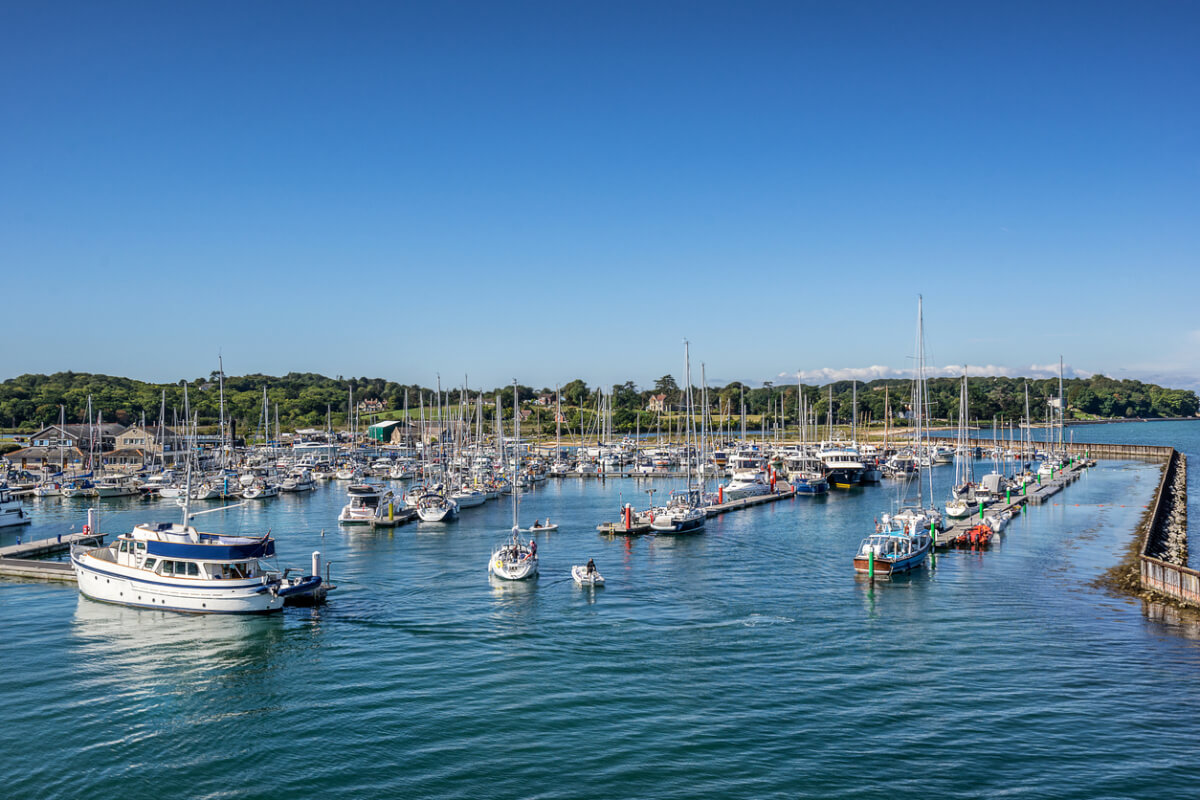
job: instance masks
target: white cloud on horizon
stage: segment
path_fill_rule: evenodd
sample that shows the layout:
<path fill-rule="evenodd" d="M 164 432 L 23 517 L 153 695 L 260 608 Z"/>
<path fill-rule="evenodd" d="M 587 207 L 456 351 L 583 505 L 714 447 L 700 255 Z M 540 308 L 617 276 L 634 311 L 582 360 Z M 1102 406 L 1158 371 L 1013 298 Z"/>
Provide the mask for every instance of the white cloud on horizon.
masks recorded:
<path fill-rule="evenodd" d="M 848 380 L 870 381 L 880 379 L 912 379 L 914 368 L 896 368 L 879 364 L 867 367 L 849 368 L 825 368 L 777 373 L 777 382 L 782 381 L 792 382 L 798 379 L 807 383 L 826 383 Z M 1059 376 L 1059 364 L 1033 365 L 1022 367 L 1012 367 L 997 365 L 966 365 L 969 377 L 1024 377 L 1034 379 L 1054 378 Z M 926 367 L 926 377 L 960 377 L 963 371 L 962 364 L 942 367 Z M 1067 378 L 1084 378 L 1093 376 L 1093 372 L 1077 369 L 1070 365 L 1063 365 L 1063 375 Z"/>

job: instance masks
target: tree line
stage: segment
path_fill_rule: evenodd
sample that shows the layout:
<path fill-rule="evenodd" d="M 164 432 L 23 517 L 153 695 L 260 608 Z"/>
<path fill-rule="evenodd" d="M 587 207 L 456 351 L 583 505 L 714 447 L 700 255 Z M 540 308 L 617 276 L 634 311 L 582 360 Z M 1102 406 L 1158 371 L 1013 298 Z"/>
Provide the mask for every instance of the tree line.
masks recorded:
<path fill-rule="evenodd" d="M 265 386 L 272 424 L 277 416 L 284 429 L 347 425 L 350 390 L 356 402 L 373 398 L 386 404 L 383 413 L 359 416 L 363 419 L 399 419 L 407 402 L 412 418 L 423 402 L 427 417 L 434 402 L 456 408 L 461 401 L 474 405 L 481 394 L 488 404 L 483 407 L 484 419 L 492 420 L 497 398 L 504 418 L 512 416 L 513 387 L 509 385 L 483 391 L 453 387 L 438 389 L 377 378 L 329 377 L 312 373 L 289 373 L 280 377 L 257 374 L 224 377 L 225 414 L 243 432 L 252 433 L 263 415 L 263 392 Z M 162 384 L 99 374 L 64 372 L 48 375 L 23 375 L 0 383 L 0 426 L 26 433 L 59 421 L 62 406 L 68 423 L 85 421 L 88 398 L 106 421 L 130 425 L 142 419 L 155 423 L 164 404 L 167 424 L 183 419 L 184 399 L 203 425 L 215 425 L 219 414 L 219 375 Z M 710 415 L 737 418 L 744 412 L 755 425 L 765 416 L 793 427 L 799 419 L 799 391 L 819 424 L 850 422 L 856 402 L 859 423 L 883 421 L 889 410 L 895 425 L 910 414 L 911 382 L 899 378 L 864 382 L 839 381 L 825 386 L 765 383 L 754 388 L 736 381 L 720 387 L 692 388 L 697 414 L 705 397 Z M 1068 419 L 1189 417 L 1200 411 L 1196 392 L 1098 376 L 1068 379 L 1064 384 Z M 672 375 L 664 375 L 646 389 L 631 382 L 596 388 L 577 378 L 557 389 L 567 430 L 593 426 L 603 394 L 616 432 L 647 431 L 664 424 L 662 415 L 649 409 L 652 398 L 663 395 L 668 419 L 679 412 L 684 393 Z M 981 421 L 1022 419 L 1028 386 L 1030 415 L 1035 423 L 1047 418 L 1052 399 L 1058 397 L 1058 379 L 981 377 L 968 380 L 969 417 Z M 949 421 L 958 420 L 960 379 L 937 378 L 928 380 L 929 417 Z M 528 420 L 546 432 L 554 432 L 554 387 L 517 386 L 523 404 L 531 407 L 539 396 L 547 397 L 550 407 Z"/>

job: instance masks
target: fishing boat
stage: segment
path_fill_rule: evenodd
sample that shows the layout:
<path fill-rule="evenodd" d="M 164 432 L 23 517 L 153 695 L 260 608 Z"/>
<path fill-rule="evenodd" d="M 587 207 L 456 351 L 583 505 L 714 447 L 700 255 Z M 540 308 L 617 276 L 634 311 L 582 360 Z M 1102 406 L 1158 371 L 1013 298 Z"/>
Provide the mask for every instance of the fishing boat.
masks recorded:
<path fill-rule="evenodd" d="M 24 509 L 19 501 L 12 496 L 11 492 L 7 486 L 2 486 L 0 490 L 0 527 L 18 526 L 29 524 L 33 521 L 30 516 Z"/>
<path fill-rule="evenodd" d="M 864 539 L 854 559 L 854 568 L 858 573 L 889 575 L 902 573 L 922 566 L 932 546 L 932 536 L 923 528 L 882 532 L 872 535 Z"/>
<path fill-rule="evenodd" d="M 512 518 L 511 535 L 506 541 L 493 550 L 488 562 L 488 574 L 504 580 L 521 580 L 536 577 L 538 570 L 537 544 L 532 539 L 524 540 L 520 537 L 519 514 L 520 492 L 514 491 L 512 495 Z M 520 422 L 518 387 L 514 380 L 514 460 L 519 462 Z"/>
<path fill-rule="evenodd" d="M 817 453 L 824 466 L 825 476 L 830 485 L 836 488 L 850 488 L 862 484 L 862 475 L 865 467 L 856 451 L 848 446 L 829 445 Z"/>

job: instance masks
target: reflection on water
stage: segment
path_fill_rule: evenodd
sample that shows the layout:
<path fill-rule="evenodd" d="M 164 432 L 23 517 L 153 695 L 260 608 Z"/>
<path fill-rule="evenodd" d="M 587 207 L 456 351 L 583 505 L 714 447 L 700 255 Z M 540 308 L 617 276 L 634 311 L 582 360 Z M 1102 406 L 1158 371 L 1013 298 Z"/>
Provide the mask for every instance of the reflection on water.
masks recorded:
<path fill-rule="evenodd" d="M 1200 610 L 1184 608 L 1150 601 L 1142 600 L 1142 609 L 1150 626 L 1171 634 L 1194 640 L 1200 640 Z"/>
<path fill-rule="evenodd" d="M 111 674 L 113 680 L 148 680 L 161 673 L 172 679 L 235 669 L 260 670 L 269 668 L 272 661 L 280 657 L 283 628 L 282 615 L 193 615 L 101 603 L 79 596 L 70 635 L 95 671 Z"/>

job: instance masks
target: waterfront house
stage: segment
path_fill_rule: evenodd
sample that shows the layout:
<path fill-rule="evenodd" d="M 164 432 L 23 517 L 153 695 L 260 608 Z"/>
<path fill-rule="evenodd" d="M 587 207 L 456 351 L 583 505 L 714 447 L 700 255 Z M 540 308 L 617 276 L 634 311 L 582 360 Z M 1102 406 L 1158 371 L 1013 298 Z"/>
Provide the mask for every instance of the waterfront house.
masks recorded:
<path fill-rule="evenodd" d="M 650 397 L 647 410 L 651 412 L 664 412 L 666 409 L 667 394 L 658 394 Z"/>

